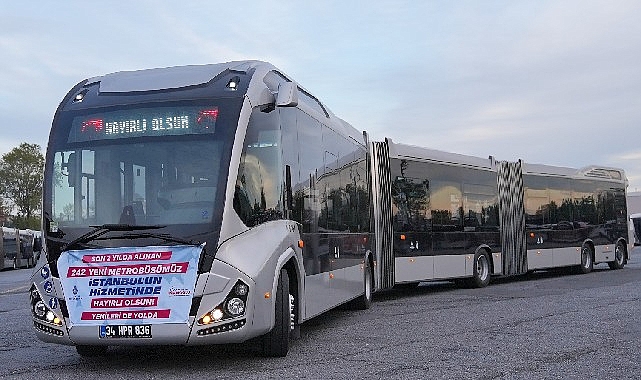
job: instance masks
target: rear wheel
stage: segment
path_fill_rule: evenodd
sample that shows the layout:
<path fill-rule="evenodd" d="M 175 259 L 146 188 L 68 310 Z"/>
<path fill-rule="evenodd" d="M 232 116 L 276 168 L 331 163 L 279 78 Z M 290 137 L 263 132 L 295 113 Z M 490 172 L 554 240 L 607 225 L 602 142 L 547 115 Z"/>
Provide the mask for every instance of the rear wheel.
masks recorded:
<path fill-rule="evenodd" d="M 475 254 L 474 261 L 473 272 L 473 276 L 470 282 L 471 286 L 480 288 L 489 285 L 491 276 L 490 263 L 489 257 L 485 251 L 480 251 Z"/>
<path fill-rule="evenodd" d="M 74 348 L 76 348 L 77 353 L 84 357 L 98 357 L 103 356 L 107 353 L 108 346 L 100 346 L 82 345 L 78 345 Z"/>
<path fill-rule="evenodd" d="M 590 273 L 593 269 L 593 264 L 594 266 L 592 251 L 591 247 L 585 244 L 581 247 L 581 263 L 578 268 L 578 273 L 585 274 Z"/>
<path fill-rule="evenodd" d="M 621 269 L 625 266 L 626 254 L 624 245 L 620 242 L 617 242 L 616 246 L 615 247 L 614 261 L 608 262 L 608 264 L 611 269 Z"/>
<path fill-rule="evenodd" d="M 290 331 L 292 328 L 292 307 L 289 295 L 289 277 L 286 269 L 281 269 L 278 281 L 275 302 L 275 321 L 273 329 L 269 332 L 261 337 L 262 349 L 262 355 L 270 357 L 283 357 L 287 355 L 289 345 Z"/>
<path fill-rule="evenodd" d="M 353 301 L 352 301 L 351 305 L 354 309 L 361 310 L 365 310 L 370 308 L 372 302 L 373 284 L 373 280 L 370 263 L 368 259 L 366 259 L 363 265 L 364 265 L 363 269 L 364 273 L 363 275 L 364 281 L 364 293 Z"/>

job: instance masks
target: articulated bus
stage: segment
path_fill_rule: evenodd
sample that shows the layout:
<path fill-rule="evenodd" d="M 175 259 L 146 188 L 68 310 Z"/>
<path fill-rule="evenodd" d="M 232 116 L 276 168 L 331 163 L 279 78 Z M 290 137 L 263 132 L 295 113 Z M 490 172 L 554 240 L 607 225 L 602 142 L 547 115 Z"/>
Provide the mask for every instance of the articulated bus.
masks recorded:
<path fill-rule="evenodd" d="M 594 167 L 579 170 L 487 160 L 381 141 L 374 142 L 334 114 L 313 95 L 269 63 L 246 61 L 115 73 L 80 81 L 64 98 L 54 116 L 47 150 L 43 196 L 43 252 L 31 280 L 31 311 L 36 334 L 42 341 L 73 345 L 82 356 L 102 355 L 110 345 L 195 345 L 246 342 L 267 356 L 284 356 L 303 322 L 343 303 L 357 309 L 369 309 L 374 291 L 432 280 L 452 280 L 473 286 L 487 286 L 492 276 L 516 275 L 533 270 L 567 266 L 587 274 L 596 263 L 605 262 L 615 269 L 625 266 L 628 251 L 625 203 L 625 174 L 617 169 Z"/>
<path fill-rule="evenodd" d="M 394 143 L 389 140 L 381 143 L 374 143 L 379 180 L 375 181 L 375 211 L 380 215 L 376 230 L 377 246 L 382 248 L 382 280 L 389 285 L 415 286 L 421 281 L 453 279 L 465 285 L 479 287 L 488 285 L 492 276 L 508 276 L 524 274 L 534 270 L 567 267 L 579 273 L 589 273 L 595 264 L 606 263 L 613 269 L 621 269 L 627 262 L 629 250 L 625 191 L 627 184 L 624 172 L 618 169 L 593 166 L 577 169 L 496 160 L 492 157 L 484 159 Z"/>

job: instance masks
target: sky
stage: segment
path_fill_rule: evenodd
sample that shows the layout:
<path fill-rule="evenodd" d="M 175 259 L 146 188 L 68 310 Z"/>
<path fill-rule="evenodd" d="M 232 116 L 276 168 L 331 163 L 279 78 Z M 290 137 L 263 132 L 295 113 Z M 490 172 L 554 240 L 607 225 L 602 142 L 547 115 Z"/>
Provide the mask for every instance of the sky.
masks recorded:
<path fill-rule="evenodd" d="M 0 7 L 0 155 L 24 142 L 36 143 L 45 149 L 53 115 L 63 96 L 82 79 L 117 71 L 254 59 L 271 62 L 311 92 L 340 117 L 375 140 L 390 138 L 394 141 L 474 156 L 578 168 L 593 165 L 624 168 L 632 191 L 641 191 L 641 1 L 544 1 L 348 1 L 163 1 L 3 1 Z"/>

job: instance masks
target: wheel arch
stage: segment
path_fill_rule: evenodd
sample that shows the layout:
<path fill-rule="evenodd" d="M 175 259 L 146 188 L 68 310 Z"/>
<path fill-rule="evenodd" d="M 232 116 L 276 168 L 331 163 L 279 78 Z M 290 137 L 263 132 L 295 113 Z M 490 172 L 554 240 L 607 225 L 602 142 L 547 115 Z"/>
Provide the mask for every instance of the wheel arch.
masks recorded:
<path fill-rule="evenodd" d="M 290 256 L 281 268 L 287 271 L 289 278 L 289 289 L 295 300 L 294 307 L 295 307 L 294 311 L 297 323 L 302 323 L 302 315 L 301 311 L 303 308 L 303 297 L 300 295 L 304 294 L 302 277 L 303 279 L 305 275 L 301 275 L 301 268 L 297 259 L 296 256 Z M 277 272 L 280 273 L 280 268 Z"/>

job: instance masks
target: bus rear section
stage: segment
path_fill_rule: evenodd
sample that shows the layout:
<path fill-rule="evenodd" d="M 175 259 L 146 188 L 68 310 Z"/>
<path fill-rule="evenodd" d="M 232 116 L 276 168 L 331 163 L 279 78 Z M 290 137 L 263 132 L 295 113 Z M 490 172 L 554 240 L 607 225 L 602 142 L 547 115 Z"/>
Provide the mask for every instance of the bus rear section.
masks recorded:
<path fill-rule="evenodd" d="M 416 286 L 421 281 L 452 280 L 467 286 L 480 287 L 488 285 L 492 276 L 514 276 L 537 270 L 566 267 L 580 273 L 589 273 L 598 263 L 607 263 L 611 269 L 620 269 L 627 263 L 628 251 L 625 192 L 626 180 L 622 170 L 595 166 L 577 169 L 486 159 L 395 143 L 387 141 L 372 143 L 371 152 L 383 152 L 382 157 L 374 157 L 374 198 L 377 228 L 377 246 L 386 247 L 380 254 L 378 276 L 384 287 Z"/>

